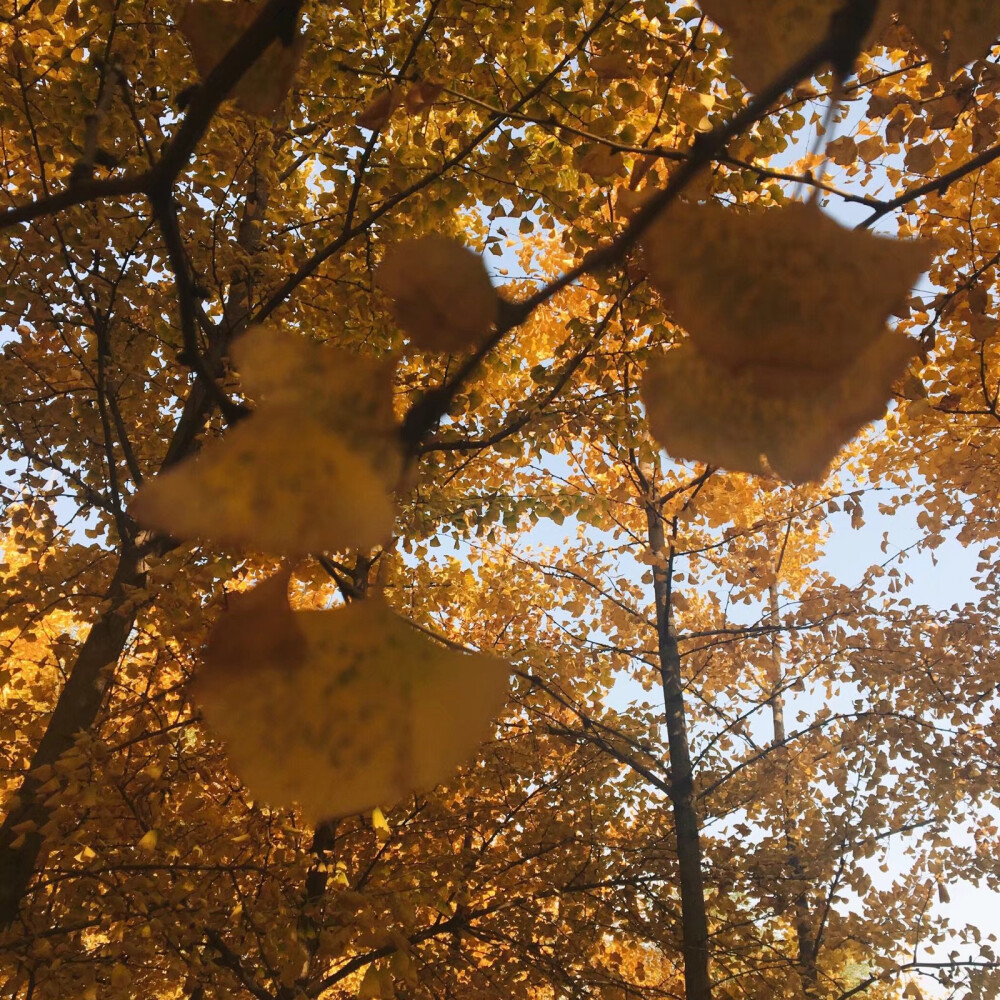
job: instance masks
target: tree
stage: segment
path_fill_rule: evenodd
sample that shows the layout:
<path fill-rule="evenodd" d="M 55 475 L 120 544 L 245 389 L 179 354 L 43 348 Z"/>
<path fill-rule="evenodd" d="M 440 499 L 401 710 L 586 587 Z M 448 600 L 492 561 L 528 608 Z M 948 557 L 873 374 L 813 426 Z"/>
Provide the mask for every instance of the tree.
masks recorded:
<path fill-rule="evenodd" d="M 996 887 L 997 682 L 994 478 L 997 98 L 997 12 L 984 2 L 767 4 L 620 2 L 362 4 L 29 0 L 5 11 L 0 133 L 6 177 L 3 445 L 12 467 L 5 495 L 0 896 L 1 980 L 11 997 L 634 996 L 881 997 L 994 994 L 1000 977 L 990 940 L 941 913 L 953 882 Z M 934 550 L 949 534 L 982 547 L 977 599 L 944 609 L 913 603 L 891 540 L 859 580 L 837 581 L 821 562 L 831 527 L 846 515 L 859 528 L 875 502 L 886 513 L 918 507 L 919 549 Z M 538 527 L 566 522 L 576 537 L 559 544 Z M 820 211 L 863 211 L 855 232 Z"/>

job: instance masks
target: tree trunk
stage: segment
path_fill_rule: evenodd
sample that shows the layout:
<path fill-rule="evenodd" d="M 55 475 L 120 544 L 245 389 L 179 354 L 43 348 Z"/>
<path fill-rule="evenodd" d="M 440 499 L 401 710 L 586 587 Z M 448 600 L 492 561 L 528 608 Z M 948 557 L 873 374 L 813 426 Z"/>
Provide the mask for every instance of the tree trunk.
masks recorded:
<path fill-rule="evenodd" d="M 0 828 L 0 933 L 15 920 L 23 897 L 34 873 L 44 840 L 40 830 L 51 813 L 37 793 L 41 783 L 36 776 L 37 770 L 45 765 L 53 765 L 61 755 L 72 747 L 79 732 L 89 729 L 97 717 L 108 682 L 126 644 L 135 619 L 136 605 L 129 595 L 132 589 L 142 587 L 144 577 L 138 551 L 130 546 L 125 549 L 106 595 L 108 606 L 91 628 L 59 697 L 46 730 L 32 758 L 29 770 Z"/>
<path fill-rule="evenodd" d="M 148 554 L 126 539 L 123 543 L 118 566 L 106 595 L 107 606 L 88 633 L 15 798 L 0 827 L 0 934 L 14 922 L 37 866 L 45 838 L 40 831 L 51 813 L 36 793 L 42 783 L 34 775 L 38 768 L 55 763 L 74 743 L 78 733 L 92 729 L 97 720 L 106 687 L 125 649 L 138 609 L 130 594 L 144 586 L 143 555 Z M 251 308 L 252 275 L 242 266 L 234 269 L 225 308 L 224 327 L 216 330 L 208 349 L 213 369 L 221 363 L 233 335 L 241 331 Z M 199 379 L 191 388 L 160 468 L 167 468 L 191 453 L 212 404 L 210 396 Z M 261 222 L 268 203 L 268 187 L 254 172 L 250 197 L 246 201 L 237 242 L 250 254 L 259 247 Z M 161 538 L 152 543 L 162 555 L 173 543 Z"/>
<path fill-rule="evenodd" d="M 681 897 L 682 924 L 681 928 L 686 1000 L 711 1000 L 712 990 L 708 965 L 708 933 L 698 816 L 694 804 L 693 772 L 687 735 L 677 635 L 670 621 L 670 569 L 666 566 L 655 564 L 653 570 L 659 660 L 670 758 L 670 777 L 669 790 L 675 821 Z M 647 504 L 646 511 L 649 546 L 654 555 L 664 555 L 667 550 L 661 514 L 655 505 Z"/>
<path fill-rule="evenodd" d="M 786 737 L 783 696 L 781 689 L 780 653 L 776 629 L 779 624 L 777 583 L 773 581 L 769 588 L 769 604 L 768 623 L 774 630 L 771 634 L 771 664 L 769 701 L 772 719 L 773 745 L 779 755 L 783 772 L 781 813 L 788 871 L 794 886 L 791 902 L 796 947 L 798 971 L 802 981 L 803 992 L 806 997 L 815 997 L 818 974 L 816 960 L 817 943 L 805 872 L 801 863 L 800 850 L 795 824 L 789 805 L 791 799 L 788 752 L 785 746 Z"/>

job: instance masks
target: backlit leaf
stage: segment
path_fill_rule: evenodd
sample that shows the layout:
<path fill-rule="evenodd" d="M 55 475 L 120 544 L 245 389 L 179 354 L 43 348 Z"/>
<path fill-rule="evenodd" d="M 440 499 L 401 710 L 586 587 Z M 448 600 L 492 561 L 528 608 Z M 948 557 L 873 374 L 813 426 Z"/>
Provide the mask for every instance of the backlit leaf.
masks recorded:
<path fill-rule="evenodd" d="M 804 53 L 822 40 L 827 31 L 831 15 L 843 4 L 841 0 L 706 0 L 701 0 L 700 6 L 705 14 L 723 28 L 727 35 L 726 44 L 732 54 L 734 72 L 752 91 L 760 90 Z"/>
<path fill-rule="evenodd" d="M 606 54 L 592 55 L 589 60 L 589 66 L 596 74 L 598 78 L 603 80 L 620 79 L 628 79 L 636 76 L 636 69 L 627 54 L 623 52 L 611 52 Z"/>
<path fill-rule="evenodd" d="M 373 97 L 357 116 L 356 123 L 359 127 L 375 132 L 381 131 L 389 121 L 393 112 L 404 99 L 402 90 L 398 87 L 393 87 L 381 91 Z"/>
<path fill-rule="evenodd" d="M 387 250 L 377 273 L 378 284 L 393 299 L 393 312 L 398 323 L 417 345 L 430 350 L 461 351 L 477 346 L 485 339 L 496 319 L 498 299 L 481 257 L 453 239 L 432 235 L 395 244 Z"/>
<path fill-rule="evenodd" d="M 383 812 L 380 807 L 375 807 L 372 812 L 372 827 L 380 837 L 384 837 L 388 838 L 391 834 L 391 830 Z"/>
<path fill-rule="evenodd" d="M 236 40 L 255 18 L 257 10 L 256 6 L 215 0 L 191 0 L 185 8 L 178 26 L 189 46 L 200 76 L 205 79 Z M 252 114 L 264 116 L 273 115 L 282 104 L 293 80 L 305 46 L 304 38 L 297 34 L 290 46 L 279 40 L 272 43 L 236 84 L 231 93 L 241 108 Z"/>
<path fill-rule="evenodd" d="M 896 0 L 900 18 L 943 76 L 950 77 L 956 69 L 987 53 L 1000 34 L 1000 5 L 994 0 L 953 0 L 945 4 L 937 0 Z"/>
<path fill-rule="evenodd" d="M 448 778 L 489 734 L 491 723 L 505 702 L 508 684 L 507 665 L 493 656 L 453 652 L 424 637 L 376 598 L 332 610 L 295 612 L 295 630 L 302 635 L 303 649 L 282 663 L 276 649 L 259 660 L 250 653 L 236 661 L 228 652 L 236 642 L 249 650 L 257 639 L 269 644 L 267 618 L 284 616 L 279 607 L 260 622 L 252 615 L 224 616 L 213 631 L 196 689 L 208 724 L 225 742 L 236 769 L 254 794 L 275 807 L 298 803 L 310 821 L 391 804 L 415 789 L 426 789 Z M 283 602 L 279 583 L 265 595 L 266 602 Z"/>
<path fill-rule="evenodd" d="M 151 853 L 155 851 L 158 841 L 158 833 L 154 828 L 145 833 L 143 837 L 138 842 L 136 846 L 140 850 L 146 853 Z"/>
<path fill-rule="evenodd" d="M 915 350 L 912 343 L 888 331 L 841 372 L 826 380 L 787 366 L 748 365 L 738 373 L 700 354 L 692 344 L 684 344 L 649 365 L 641 390 L 651 431 L 659 443 L 675 458 L 700 461 L 732 470 L 774 475 L 796 483 L 819 479 L 836 452 L 866 423 L 883 415 L 892 383 Z"/>
<path fill-rule="evenodd" d="M 408 114 L 426 113 L 438 98 L 444 88 L 441 84 L 426 80 L 413 82 L 405 93 L 405 106 Z"/>
<path fill-rule="evenodd" d="M 357 993 L 358 1000 L 378 1000 L 382 995 L 382 978 L 378 967 L 375 963 L 368 966 Z"/>
<path fill-rule="evenodd" d="M 365 455 L 382 475 L 388 488 L 395 485 L 401 465 L 393 400 L 393 379 L 396 363 L 394 359 L 372 359 L 265 324 L 251 328 L 233 346 L 232 357 L 244 389 L 263 408 L 279 407 L 298 410 L 314 418 L 343 439 L 349 446 Z"/>
<path fill-rule="evenodd" d="M 311 552 L 351 547 L 368 548 L 386 541 L 391 534 L 395 512 L 383 480 L 371 463 L 315 418 L 291 409 L 278 408 L 257 413 L 232 428 L 222 440 L 209 443 L 202 452 L 146 483 L 136 497 L 131 511 L 141 523 L 181 538 L 195 538 L 223 545 L 232 544 L 284 555 L 303 555 Z"/>
<path fill-rule="evenodd" d="M 655 286 L 663 293 L 675 319 L 688 330 L 693 344 L 703 355 L 736 372 L 750 364 L 824 373 L 841 369 L 880 334 L 889 315 L 903 300 L 931 257 L 926 245 L 893 240 L 842 227 L 813 204 L 797 203 L 747 215 L 713 202 L 707 205 L 677 204 L 659 218 L 644 238 L 644 263 Z"/>
<path fill-rule="evenodd" d="M 595 145 L 580 159 L 580 170 L 598 180 L 604 179 L 618 174 L 622 167 L 622 158 L 621 153 L 604 145 Z"/>

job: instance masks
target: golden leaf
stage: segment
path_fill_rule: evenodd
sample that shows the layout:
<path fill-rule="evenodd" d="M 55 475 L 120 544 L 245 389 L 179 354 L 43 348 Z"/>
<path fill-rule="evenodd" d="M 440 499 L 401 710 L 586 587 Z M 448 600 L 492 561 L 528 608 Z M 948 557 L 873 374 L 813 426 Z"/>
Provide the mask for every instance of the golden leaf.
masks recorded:
<path fill-rule="evenodd" d="M 826 380 L 811 371 L 802 372 L 790 366 L 749 365 L 737 373 L 703 355 L 690 343 L 677 347 L 649 365 L 641 390 L 652 434 L 674 458 L 696 460 L 732 470 L 776 475 L 796 483 L 819 479 L 836 453 L 864 424 L 883 415 L 892 384 L 914 352 L 914 344 L 888 331 L 844 369 Z"/>
<path fill-rule="evenodd" d="M 382 979 L 379 968 L 374 964 L 370 964 L 367 969 L 358 990 L 357 996 L 358 1000 L 378 1000 L 383 996 L 382 989 Z"/>
<path fill-rule="evenodd" d="M 372 827 L 380 838 L 387 838 L 391 836 L 391 830 L 382 810 L 378 807 L 375 807 L 372 812 Z"/>
<path fill-rule="evenodd" d="M 593 55 L 589 58 L 589 65 L 599 79 L 607 80 L 616 79 L 629 79 L 638 75 L 628 55 L 623 52 L 612 52 L 607 54 Z"/>
<path fill-rule="evenodd" d="M 291 571 L 286 567 L 250 590 L 226 595 L 226 612 L 216 621 L 208 641 L 213 667 L 220 672 L 238 674 L 247 663 L 254 663 L 260 668 L 285 669 L 302 661 L 306 653 L 306 644 L 295 615 L 286 600 Z"/>
<path fill-rule="evenodd" d="M 829 142 L 826 146 L 825 152 L 831 161 L 842 166 L 847 166 L 853 163 L 858 157 L 858 144 L 852 136 L 841 136 Z"/>
<path fill-rule="evenodd" d="M 827 36 L 832 16 L 844 6 L 843 0 L 702 0 L 700 5 L 704 13 L 721 27 L 727 35 L 726 46 L 732 55 L 734 72 L 751 91 L 760 91 L 778 75 Z M 891 20 L 892 5 L 882 3 L 865 38 L 865 44 L 870 43 Z"/>
<path fill-rule="evenodd" d="M 225 545 L 232 544 L 284 555 L 302 555 L 317 551 L 354 547 L 366 549 L 386 541 L 392 532 L 396 510 L 374 465 L 318 420 L 300 411 L 278 407 L 260 411 L 232 428 L 223 439 L 208 444 L 200 454 L 177 465 L 144 485 L 135 497 L 131 510 L 139 522 L 181 538 L 197 538 Z"/>
<path fill-rule="evenodd" d="M 231 354 L 243 387 L 261 407 L 295 409 L 317 420 L 340 437 L 354 450 L 362 453 L 380 473 L 387 488 L 395 487 L 402 466 L 393 401 L 393 378 L 396 366 L 395 359 L 372 359 L 265 324 L 251 328 L 234 343 Z"/>
<path fill-rule="evenodd" d="M 947 4 L 936 0 L 896 0 L 900 18 L 918 43 L 929 55 L 936 70 L 949 79 L 957 69 L 975 59 L 985 55 L 1000 34 L 1000 4 L 995 0 L 951 0 Z"/>
<path fill-rule="evenodd" d="M 857 149 L 862 160 L 866 163 L 870 163 L 877 159 L 885 154 L 884 142 L 880 136 L 872 136 L 858 144 Z"/>
<path fill-rule="evenodd" d="M 128 987 L 132 981 L 132 973 L 124 964 L 116 962 L 112 967 L 110 979 L 112 988 L 121 989 Z"/>
<path fill-rule="evenodd" d="M 158 832 L 154 829 L 149 829 L 137 843 L 137 848 L 146 853 L 151 853 L 155 851 L 158 841 Z"/>
<path fill-rule="evenodd" d="M 621 153 L 602 144 L 593 146 L 580 160 L 580 170 L 598 180 L 604 179 L 620 173 L 622 166 L 622 158 Z"/>
<path fill-rule="evenodd" d="M 393 112 L 403 100 L 402 88 L 394 87 L 380 91 L 376 96 L 372 98 L 354 120 L 359 127 L 375 132 L 381 131 L 389 121 Z"/>
<path fill-rule="evenodd" d="M 907 151 L 904 160 L 904 164 L 907 170 L 921 175 L 928 176 L 933 172 L 937 160 L 933 148 L 930 144 L 912 145 Z"/>
<path fill-rule="evenodd" d="M 405 99 L 405 108 L 409 114 L 426 113 L 436 100 L 443 90 L 443 85 L 425 80 L 413 82 L 406 92 Z"/>
<path fill-rule="evenodd" d="M 377 272 L 378 285 L 393 299 L 393 310 L 396 320 L 416 345 L 430 350 L 461 351 L 477 346 L 487 337 L 496 320 L 498 299 L 481 257 L 455 240 L 441 236 L 432 235 L 399 243 L 389 247 Z"/>
<path fill-rule="evenodd" d="M 200 76 L 204 80 L 245 29 L 251 24 L 259 10 L 255 5 L 239 4 L 217 0 L 192 0 L 185 7 L 178 26 L 190 49 Z M 290 46 L 276 39 L 235 85 L 230 94 L 247 113 L 263 116 L 273 115 L 281 106 L 294 78 L 305 44 L 304 38 L 298 33 Z"/>
<path fill-rule="evenodd" d="M 737 373 L 746 365 L 766 366 L 825 375 L 843 368 L 882 333 L 885 321 L 929 263 L 930 251 L 926 245 L 889 239 L 840 226 L 813 204 L 794 203 L 775 209 L 746 215 L 717 203 L 694 205 L 677 203 L 652 225 L 643 240 L 644 263 L 654 285 L 663 293 L 676 321 L 687 329 L 698 351 Z"/>
<path fill-rule="evenodd" d="M 700 5 L 705 14 L 723 28 L 727 35 L 726 43 L 732 55 L 734 72 L 750 90 L 759 91 L 777 75 L 825 37 L 832 15 L 842 4 L 842 0 L 722 0 L 701 0 Z"/>
<path fill-rule="evenodd" d="M 298 803 L 311 821 L 391 804 L 415 789 L 428 788 L 449 777 L 489 734 L 491 723 L 505 702 L 508 686 L 507 665 L 490 655 L 455 653 L 425 638 L 376 598 L 332 610 L 294 612 L 294 630 L 302 636 L 301 651 L 281 662 L 267 622 L 285 615 L 280 607 L 264 615 L 224 615 L 213 631 L 195 690 L 208 724 L 227 744 L 234 766 L 253 794 L 275 807 Z M 264 595 L 265 602 L 283 603 L 279 582 Z M 269 653 L 258 659 L 250 651 L 258 640 Z M 230 652 L 236 644 L 249 652 L 235 660 Z"/>

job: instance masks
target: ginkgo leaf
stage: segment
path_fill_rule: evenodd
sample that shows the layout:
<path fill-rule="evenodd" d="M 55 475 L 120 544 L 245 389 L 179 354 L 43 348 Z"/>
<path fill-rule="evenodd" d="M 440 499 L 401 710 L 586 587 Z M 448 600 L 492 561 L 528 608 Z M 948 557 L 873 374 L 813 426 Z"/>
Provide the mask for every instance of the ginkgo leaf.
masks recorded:
<path fill-rule="evenodd" d="M 189 46 L 200 76 L 205 79 L 239 36 L 253 21 L 258 11 L 256 6 L 216 0 L 189 0 L 177 25 Z M 239 80 L 231 92 L 240 107 L 252 114 L 263 116 L 273 115 L 282 104 L 294 78 L 305 46 L 305 39 L 297 33 L 291 45 L 280 39 L 273 42 Z"/>
<path fill-rule="evenodd" d="M 377 272 L 378 285 L 393 299 L 393 312 L 398 323 L 418 346 L 431 350 L 460 351 L 480 345 L 495 323 L 499 301 L 481 257 L 454 240 L 443 236 L 431 235 L 412 240 L 404 241 L 389 247 Z"/>
<path fill-rule="evenodd" d="M 775 209 L 746 215 L 717 203 L 698 205 L 678 203 L 656 220 L 643 239 L 644 263 L 654 285 L 663 293 L 675 319 L 690 333 L 692 343 L 706 356 L 736 372 L 749 365 L 812 370 L 822 375 L 846 367 L 866 346 L 880 336 L 890 313 L 904 300 L 917 277 L 929 265 L 930 251 L 926 244 L 893 240 L 840 226 L 813 204 L 794 203 Z"/>
<path fill-rule="evenodd" d="M 121 963 L 116 963 L 112 966 L 110 979 L 112 988 L 121 989 L 128 987 L 131 984 L 133 976 L 129 969 Z"/>
<path fill-rule="evenodd" d="M 285 669 L 302 661 L 306 653 L 306 644 L 295 615 L 288 603 L 287 596 L 291 570 L 286 567 L 249 590 L 226 594 L 226 612 L 217 620 L 209 639 L 213 666 L 217 671 L 238 673 L 248 663 L 254 663 L 260 668 Z"/>
<path fill-rule="evenodd" d="M 383 812 L 378 806 L 372 810 L 372 827 L 380 837 L 388 838 L 391 834 L 391 830 Z"/>
<path fill-rule="evenodd" d="M 208 725 L 225 741 L 235 768 L 253 794 L 273 806 L 300 805 L 306 816 L 314 821 L 391 804 L 415 789 L 428 788 L 446 779 L 485 739 L 508 694 L 508 669 L 502 661 L 489 655 L 457 653 L 428 640 L 376 598 L 332 610 L 294 612 L 294 627 L 303 640 L 285 664 L 269 654 L 258 660 L 251 651 L 256 638 L 273 651 L 267 621 L 284 613 L 279 609 L 259 619 L 252 614 L 224 615 L 213 629 L 195 691 Z M 277 584 L 265 596 L 266 601 L 285 601 Z M 230 653 L 235 643 L 249 652 L 236 660 Z"/>
<path fill-rule="evenodd" d="M 132 512 L 139 522 L 181 538 L 197 538 L 223 545 L 234 544 L 283 555 L 302 555 L 316 551 L 354 547 L 366 549 L 386 541 L 391 533 L 396 512 L 382 478 L 370 462 L 318 420 L 297 410 L 278 408 L 260 411 L 232 428 L 223 439 L 208 444 L 200 454 L 164 472 L 143 486 L 133 502 Z"/>
<path fill-rule="evenodd" d="M 801 372 L 790 366 L 750 365 L 737 374 L 702 354 L 690 343 L 679 346 L 649 365 L 641 390 L 651 433 L 674 458 L 700 461 L 731 470 L 770 474 L 798 483 L 819 479 L 836 452 L 866 423 L 883 415 L 892 384 L 914 352 L 914 344 L 888 331 L 844 370 L 825 381 L 812 371 Z"/>
<path fill-rule="evenodd" d="M 725 30 L 736 76 L 752 91 L 760 91 L 778 75 L 827 36 L 832 16 L 844 6 L 844 0 L 701 0 L 700 5 L 704 13 Z M 893 4 L 881 3 L 865 38 L 867 45 L 890 20 Z"/>
<path fill-rule="evenodd" d="M 611 52 L 606 54 L 594 54 L 589 59 L 589 66 L 596 74 L 599 79 L 607 80 L 616 79 L 628 79 L 637 76 L 636 68 L 627 54 L 623 52 Z"/>
<path fill-rule="evenodd" d="M 402 88 L 394 87 L 380 91 L 362 110 L 355 120 L 358 126 L 367 130 L 378 132 L 387 124 L 394 111 L 404 99 Z"/>
<path fill-rule="evenodd" d="M 279 407 L 298 410 L 322 423 L 327 429 L 335 432 L 356 451 L 362 453 L 381 474 L 389 489 L 396 484 L 402 462 L 393 403 L 393 378 L 396 366 L 395 359 L 372 359 L 265 324 L 251 328 L 233 344 L 231 355 L 245 390 L 263 408 Z"/>
<path fill-rule="evenodd" d="M 411 84 L 405 95 L 405 106 L 408 114 L 426 113 L 440 95 L 444 88 L 442 84 L 427 80 L 420 80 Z"/>
<path fill-rule="evenodd" d="M 1000 4 L 995 0 L 951 0 L 947 4 L 936 0 L 896 0 L 895 5 L 902 21 L 922 48 L 928 53 L 935 67 L 943 76 L 950 78 L 955 70 L 988 52 L 1000 33 Z"/>
<path fill-rule="evenodd" d="M 604 179 L 618 174 L 622 167 L 622 156 L 620 152 L 602 144 L 596 145 L 583 155 L 580 161 L 580 170 L 598 180 Z"/>
<path fill-rule="evenodd" d="M 149 829 L 144 835 L 136 844 L 138 849 L 146 853 L 151 853 L 155 851 L 158 841 L 158 832 L 154 829 Z"/>
<path fill-rule="evenodd" d="M 805 52 L 822 40 L 827 31 L 831 15 L 843 4 L 841 0 L 727 0 L 699 0 L 702 11 L 726 31 L 735 74 L 753 91 L 758 91 Z"/>

